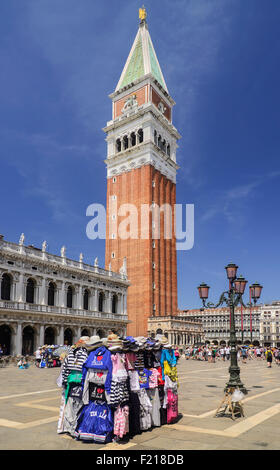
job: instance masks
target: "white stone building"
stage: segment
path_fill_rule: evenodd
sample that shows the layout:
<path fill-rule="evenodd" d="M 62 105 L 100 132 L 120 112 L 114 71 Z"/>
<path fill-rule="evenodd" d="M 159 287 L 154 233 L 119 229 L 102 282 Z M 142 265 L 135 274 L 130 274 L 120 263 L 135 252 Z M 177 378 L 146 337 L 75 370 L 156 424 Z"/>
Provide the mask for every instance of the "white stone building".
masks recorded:
<path fill-rule="evenodd" d="M 193 309 L 181 311 L 181 315 L 183 315 L 188 319 L 202 322 L 205 337 L 205 341 L 209 341 L 220 345 L 220 344 L 225 342 L 228 343 L 230 338 L 230 317 L 229 308 L 224 307 L 213 309 Z M 249 308 L 243 308 L 241 313 L 241 307 L 235 307 L 235 326 L 237 339 L 238 343 L 242 343 L 242 338 L 244 344 L 251 342 L 251 335 L 252 337 L 252 343 L 257 342 L 261 343 L 260 332 L 260 326 L 261 306 L 257 305 L 251 308 L 251 313 Z"/>
<path fill-rule="evenodd" d="M 165 335 L 171 345 L 176 346 L 183 350 L 187 346 L 204 343 L 205 337 L 201 321 L 195 320 L 183 315 L 180 312 L 180 315 L 174 315 L 158 317 L 150 317 L 148 320 L 148 335 L 154 338 L 157 334 L 161 334 Z"/>
<path fill-rule="evenodd" d="M 280 301 L 274 301 L 269 304 L 262 304 L 260 311 L 261 311 L 260 316 L 260 337 L 262 345 L 267 346 L 276 347 L 280 347 Z"/>
<path fill-rule="evenodd" d="M 98 334 L 102 337 L 107 336 L 109 331 L 114 331 L 121 335 L 125 334 L 128 321 L 126 310 L 127 290 L 129 283 L 125 272 L 119 273 L 105 270 L 99 267 L 97 257 L 93 266 L 83 263 L 83 254 L 78 262 L 66 258 L 66 248 L 62 247 L 60 256 L 51 254 L 46 251 L 46 242 L 44 242 L 41 249 L 24 245 L 23 233 L 18 244 L 5 241 L 3 236 L 0 236 L 0 345 L 5 347 L 6 353 L 11 355 L 22 354 L 32 354 L 38 346 L 45 344 L 72 344 L 82 335 L 93 335 Z"/>

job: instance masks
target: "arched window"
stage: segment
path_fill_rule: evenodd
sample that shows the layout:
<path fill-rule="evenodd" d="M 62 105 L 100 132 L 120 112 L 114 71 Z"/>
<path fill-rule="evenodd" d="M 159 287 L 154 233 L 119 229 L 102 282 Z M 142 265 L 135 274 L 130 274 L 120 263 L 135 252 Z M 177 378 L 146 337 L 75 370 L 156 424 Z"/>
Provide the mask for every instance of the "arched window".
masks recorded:
<path fill-rule="evenodd" d="M 30 355 L 34 353 L 34 338 L 35 340 L 34 330 L 31 326 L 27 326 L 23 329 L 22 344 L 22 354 L 25 355 Z"/>
<path fill-rule="evenodd" d="M 50 282 L 48 288 L 48 305 L 50 306 L 54 306 L 55 304 L 55 284 L 52 282 Z"/>
<path fill-rule="evenodd" d="M 132 132 L 131 135 L 131 146 L 135 146 L 136 144 L 136 136 L 134 132 Z"/>
<path fill-rule="evenodd" d="M 90 336 L 89 333 L 90 332 L 86 329 L 83 329 L 81 333 L 81 336 Z"/>
<path fill-rule="evenodd" d="M 34 303 L 35 291 L 35 284 L 34 280 L 30 278 L 30 279 L 27 280 L 26 295 L 26 302 L 29 303 Z"/>
<path fill-rule="evenodd" d="M 118 298 L 116 294 L 114 294 L 112 298 L 112 313 L 115 313 L 113 314 L 117 313 L 117 310 Z"/>
<path fill-rule="evenodd" d="M 44 334 L 44 344 L 48 345 L 52 345 L 55 344 L 55 332 L 53 328 L 51 327 L 47 327 Z"/>
<path fill-rule="evenodd" d="M 118 139 L 116 141 L 116 151 L 117 153 L 121 151 L 121 141 L 122 140 Z"/>
<path fill-rule="evenodd" d="M 128 137 L 126 136 L 124 136 L 123 141 L 123 147 L 125 151 L 128 147 Z"/>
<path fill-rule="evenodd" d="M 157 144 L 160 149 L 161 147 L 162 142 L 161 138 L 162 140 L 161 135 L 159 135 L 158 138 L 158 143 Z"/>
<path fill-rule="evenodd" d="M 68 308 L 72 308 L 73 306 L 73 289 L 70 285 L 67 290 L 67 306 Z"/>
<path fill-rule="evenodd" d="M 116 142 L 116 149 L 117 153 L 121 151 L 122 147 L 121 139 L 117 139 Z"/>
<path fill-rule="evenodd" d="M 167 155 L 170 156 L 170 146 L 168 143 L 167 147 L 167 151 L 166 149 L 167 152 Z"/>
<path fill-rule="evenodd" d="M 88 310 L 89 308 L 89 291 L 87 289 L 84 291 L 83 302 L 83 306 L 84 310 Z"/>
<path fill-rule="evenodd" d="M 99 294 L 99 312 L 103 312 L 104 300 L 104 295 L 101 291 Z"/>
<path fill-rule="evenodd" d="M 143 130 L 141 129 L 138 130 L 138 135 L 139 143 L 142 143 L 143 141 Z"/>
<path fill-rule="evenodd" d="M 154 130 L 154 142 L 157 146 L 157 132 L 158 131 Z"/>
<path fill-rule="evenodd" d="M 11 290 L 12 280 L 10 275 L 6 273 L 4 273 L 2 277 L 1 288 L 1 299 L 4 300 L 11 300 Z"/>
<path fill-rule="evenodd" d="M 71 329 L 69 328 L 67 328 L 64 333 L 64 344 L 67 345 L 71 346 L 73 342 L 73 333 Z"/>
<path fill-rule="evenodd" d="M 12 333 L 11 328 L 7 325 L 1 325 L 0 328 L 0 343 L 2 347 L 4 356 L 5 355 L 10 355 L 11 353 L 11 345 Z"/>
<path fill-rule="evenodd" d="M 100 338 L 104 338 L 105 337 L 105 333 L 104 330 L 100 329 L 98 331 L 97 329 L 97 334 Z"/>

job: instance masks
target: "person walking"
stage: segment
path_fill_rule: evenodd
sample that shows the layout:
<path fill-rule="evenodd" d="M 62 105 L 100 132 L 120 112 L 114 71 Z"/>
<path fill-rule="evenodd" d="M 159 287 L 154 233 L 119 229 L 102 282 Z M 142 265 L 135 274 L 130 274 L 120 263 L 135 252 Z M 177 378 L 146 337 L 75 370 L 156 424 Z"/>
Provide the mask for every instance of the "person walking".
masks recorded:
<path fill-rule="evenodd" d="M 38 369 L 41 361 L 41 350 L 39 348 L 35 351 L 36 366 Z"/>
<path fill-rule="evenodd" d="M 215 363 L 216 353 L 217 352 L 215 348 L 212 348 L 212 361 L 210 362 Z"/>
<path fill-rule="evenodd" d="M 243 346 L 242 345 L 241 351 L 242 359 L 242 363 L 245 364 L 246 364 L 247 356 L 247 351 L 245 347 Z"/>
<path fill-rule="evenodd" d="M 280 349 L 278 348 L 277 348 L 274 354 L 275 360 L 277 365 L 279 365 L 280 363 Z"/>
<path fill-rule="evenodd" d="M 185 351 L 185 359 L 188 360 L 189 360 L 190 354 L 190 348 L 187 348 Z"/>
<path fill-rule="evenodd" d="M 228 345 L 225 349 L 226 353 L 226 359 L 229 360 L 230 358 L 230 348 Z"/>
<path fill-rule="evenodd" d="M 273 356 L 272 350 L 268 347 L 265 353 L 267 363 L 267 367 L 270 368 L 271 368 L 272 364 Z"/>
<path fill-rule="evenodd" d="M 174 353 L 177 363 L 179 359 L 180 358 L 180 354 L 177 346 Z"/>

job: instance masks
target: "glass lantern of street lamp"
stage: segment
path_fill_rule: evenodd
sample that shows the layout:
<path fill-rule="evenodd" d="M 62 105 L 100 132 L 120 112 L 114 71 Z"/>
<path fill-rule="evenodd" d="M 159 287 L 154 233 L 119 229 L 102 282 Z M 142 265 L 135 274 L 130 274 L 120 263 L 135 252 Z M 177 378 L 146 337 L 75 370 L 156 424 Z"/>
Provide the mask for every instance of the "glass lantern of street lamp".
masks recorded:
<path fill-rule="evenodd" d="M 206 299 L 208 298 L 209 288 L 210 288 L 207 284 L 203 283 L 201 283 L 200 286 L 198 286 L 199 295 L 201 299 Z"/>
<path fill-rule="evenodd" d="M 258 283 L 254 283 L 254 284 L 250 286 L 251 297 L 253 298 L 255 302 L 260 298 L 263 286 L 262 286 Z"/>
<path fill-rule="evenodd" d="M 237 272 L 238 266 L 233 263 L 229 263 L 225 268 L 227 272 L 227 276 L 228 278 L 231 282 L 236 278 L 236 274 Z"/>
<path fill-rule="evenodd" d="M 235 291 L 238 295 L 239 294 L 243 295 L 246 287 L 247 281 L 244 277 L 240 275 L 237 279 L 235 279 L 234 283 Z"/>

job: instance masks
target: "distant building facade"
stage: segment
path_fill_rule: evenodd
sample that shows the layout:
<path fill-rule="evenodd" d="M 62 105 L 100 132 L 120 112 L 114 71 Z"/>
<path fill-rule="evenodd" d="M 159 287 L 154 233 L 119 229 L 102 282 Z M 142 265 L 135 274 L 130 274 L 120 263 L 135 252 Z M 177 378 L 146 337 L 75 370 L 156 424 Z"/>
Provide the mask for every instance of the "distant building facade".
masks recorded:
<path fill-rule="evenodd" d="M 18 244 L 5 241 L 3 236 L 0 236 L 0 345 L 5 347 L 6 353 L 10 355 L 21 354 L 32 354 L 37 347 L 44 344 L 72 344 L 82 335 L 90 336 L 97 334 L 101 337 L 107 336 L 109 331 L 113 331 L 119 334 L 125 334 L 128 321 L 126 307 L 127 290 L 129 283 L 125 273 L 117 273 L 99 268 L 97 257 L 93 266 L 83 263 L 82 253 L 78 262 L 65 257 L 65 246 L 61 250 L 61 256 L 54 255 L 46 252 L 45 241 L 40 249 L 24 245 L 23 233 Z"/>
<path fill-rule="evenodd" d="M 180 314 L 172 316 L 152 317 L 148 318 L 148 335 L 153 337 L 157 334 L 161 334 L 165 335 L 171 345 L 184 349 L 184 347 L 196 344 L 204 343 L 205 339 L 202 323 L 201 321 L 192 319 L 180 313 Z"/>
<path fill-rule="evenodd" d="M 269 304 L 263 304 L 260 309 L 260 337 L 261 343 L 265 346 L 280 347 L 280 301 L 274 301 Z"/>
<path fill-rule="evenodd" d="M 215 344 L 228 343 L 230 338 L 230 313 L 229 308 L 225 307 L 214 309 L 193 309 L 180 311 L 187 319 L 201 322 L 205 336 L 205 340 Z M 235 326 L 238 343 L 241 343 L 243 337 L 243 343 L 251 343 L 251 329 L 252 331 L 252 342 L 258 344 L 261 342 L 260 333 L 260 324 L 261 308 L 259 305 L 251 308 L 251 314 L 249 308 L 243 308 L 241 313 L 241 307 L 235 307 Z"/>

